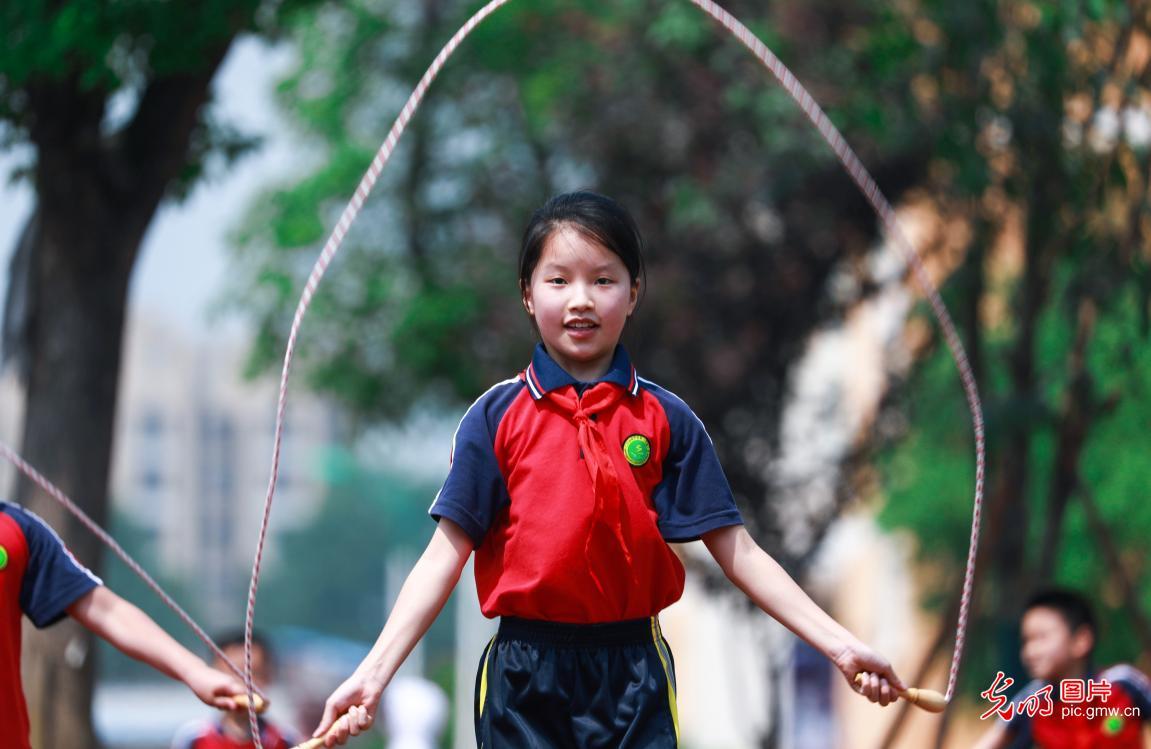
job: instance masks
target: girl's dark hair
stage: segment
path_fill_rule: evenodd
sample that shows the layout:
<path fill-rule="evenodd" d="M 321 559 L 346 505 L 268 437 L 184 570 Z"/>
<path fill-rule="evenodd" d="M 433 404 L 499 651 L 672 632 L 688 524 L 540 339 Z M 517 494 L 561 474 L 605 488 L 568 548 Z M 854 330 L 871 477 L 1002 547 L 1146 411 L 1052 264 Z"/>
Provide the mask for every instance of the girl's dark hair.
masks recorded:
<path fill-rule="evenodd" d="M 519 260 L 519 278 L 522 291 L 530 284 L 531 276 L 540 259 L 545 243 L 555 230 L 565 226 L 570 226 L 620 257 L 628 271 L 633 284 L 642 279 L 644 274 L 643 239 L 633 218 L 622 205 L 608 197 L 590 191 L 582 190 L 554 196 L 534 212 L 523 235 Z"/>

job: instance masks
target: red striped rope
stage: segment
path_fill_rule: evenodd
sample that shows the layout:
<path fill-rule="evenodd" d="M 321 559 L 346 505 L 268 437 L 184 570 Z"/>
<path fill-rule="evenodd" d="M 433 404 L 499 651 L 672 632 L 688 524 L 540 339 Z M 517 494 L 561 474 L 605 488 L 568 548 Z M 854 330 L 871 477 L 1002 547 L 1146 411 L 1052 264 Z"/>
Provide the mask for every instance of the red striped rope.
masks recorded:
<path fill-rule="evenodd" d="M 900 229 L 894 210 L 864 166 L 809 93 L 771 50 L 737 19 L 711 0 L 690 0 L 719 23 L 754 54 L 777 79 L 819 131 L 880 217 L 890 237 L 904 252 L 941 328 L 960 373 L 972 418 L 976 445 L 976 479 L 972 528 L 956 637 L 946 696 L 949 701 L 953 693 L 961 659 L 972 588 L 983 494 L 985 440 L 981 406 L 973 373 L 951 318 L 909 241 Z M 317 259 L 296 309 L 285 352 L 278 400 L 271 469 L 251 578 L 245 624 L 245 668 L 251 674 L 251 638 L 261 562 L 278 473 L 289 374 L 301 323 L 317 287 L 430 85 L 459 45 L 483 20 L 511 0 L 492 0 L 467 21 L 440 51 L 408 99 Z M 260 749 L 255 711 L 249 710 L 256 746 Z"/>
<path fill-rule="evenodd" d="M 960 375 L 972 421 L 976 453 L 976 466 L 972 524 L 953 654 L 945 697 L 949 702 L 954 693 L 963 651 L 973 585 L 984 491 L 985 457 L 985 435 L 982 408 L 975 377 L 954 324 L 938 292 L 931 281 L 915 249 L 902 230 L 894 210 L 860 160 L 814 99 L 784 64 L 772 53 L 770 49 L 736 18 L 711 0 L 689 0 L 728 30 L 764 64 L 802 110 L 834 152 L 852 179 L 863 193 L 882 221 L 888 236 L 903 252 L 941 328 Z"/>
<path fill-rule="evenodd" d="M 251 706 L 258 691 L 252 681 L 252 633 L 259 576 L 279 468 L 289 374 L 302 321 L 321 280 L 428 89 L 453 52 L 482 21 L 511 0 L 492 0 L 467 21 L 440 51 L 411 94 L 325 244 L 311 272 L 297 306 L 286 347 L 278 397 L 271 468 L 254 559 L 245 620 L 244 672 L 231 663 L 198 625 L 160 587 L 140 565 L 74 503 L 8 447 L 0 442 L 0 454 L 69 510 L 135 572 L 167 604 L 211 650 L 244 679 Z M 810 94 L 770 49 L 736 18 L 711 0 L 690 0 L 735 37 L 767 67 L 817 129 L 881 219 L 890 239 L 902 249 L 942 330 L 960 375 L 971 415 L 976 446 L 976 469 L 972 524 L 952 661 L 950 666 L 946 698 L 953 696 L 963 651 L 970 607 L 984 491 L 985 439 L 982 411 L 975 379 L 962 344 L 948 311 L 926 272 L 913 246 L 902 232 L 894 210 L 864 166 Z M 262 749 L 254 710 L 248 707 L 255 747 Z"/>
<path fill-rule="evenodd" d="M 283 432 L 288 380 L 301 323 L 321 280 L 428 89 L 450 56 L 468 35 L 486 18 L 510 0 L 492 0 L 471 17 L 452 37 L 433 61 L 411 94 L 339 219 L 313 267 L 298 304 L 289 334 L 283 363 L 276 415 L 271 468 L 254 559 L 245 620 L 245 668 L 251 673 L 252 639 L 255 605 L 263 553 L 277 479 Z M 261 749 L 255 711 L 249 706 L 249 718 L 256 749 Z"/>
<path fill-rule="evenodd" d="M 288 380 L 301 323 L 321 280 L 430 85 L 458 46 L 482 21 L 511 0 L 492 0 L 468 20 L 440 51 L 408 99 L 320 253 L 299 300 L 287 342 L 278 396 L 271 468 L 252 571 L 245 621 L 245 667 L 243 672 L 230 662 L 199 626 L 172 600 L 141 566 L 75 504 L 6 445 L 0 442 L 0 454 L 71 512 L 102 541 L 168 605 L 209 648 L 245 680 L 250 705 L 254 705 L 253 695 L 259 693 L 252 681 L 252 633 L 259 576 L 279 468 Z M 817 129 L 881 219 L 890 239 L 902 249 L 939 324 L 960 374 L 971 415 L 976 446 L 976 469 L 972 524 L 953 654 L 946 693 L 948 701 L 953 696 L 963 651 L 970 607 L 984 491 L 985 457 L 985 437 L 982 410 L 974 375 L 951 317 L 909 240 L 900 228 L 895 212 L 865 167 L 810 94 L 770 49 L 736 18 L 711 0 L 690 0 L 727 30 L 767 67 Z M 262 749 L 254 709 L 248 708 L 256 749 Z"/>
<path fill-rule="evenodd" d="M 810 94 L 770 49 L 736 18 L 711 0 L 690 0 L 737 39 L 768 68 L 817 129 L 881 219 L 890 240 L 895 242 L 906 256 L 942 330 L 960 375 L 971 415 L 976 447 L 976 471 L 972 526 L 953 655 L 946 694 L 948 701 L 953 696 L 964 645 L 972 590 L 983 498 L 985 463 L 985 438 L 981 404 L 975 379 L 962 344 L 946 307 L 930 280 L 916 252 L 900 228 L 895 212 L 865 167 Z M 438 54 L 410 96 L 317 259 L 298 304 L 285 351 L 278 405 L 271 471 L 250 585 L 245 630 L 245 664 L 251 672 L 251 635 L 259 573 L 278 470 L 288 379 L 300 325 L 321 279 L 429 87 L 455 49 L 487 17 L 511 0 L 494 0 L 483 7 L 461 27 Z M 256 713 L 250 711 L 254 735 Z"/>

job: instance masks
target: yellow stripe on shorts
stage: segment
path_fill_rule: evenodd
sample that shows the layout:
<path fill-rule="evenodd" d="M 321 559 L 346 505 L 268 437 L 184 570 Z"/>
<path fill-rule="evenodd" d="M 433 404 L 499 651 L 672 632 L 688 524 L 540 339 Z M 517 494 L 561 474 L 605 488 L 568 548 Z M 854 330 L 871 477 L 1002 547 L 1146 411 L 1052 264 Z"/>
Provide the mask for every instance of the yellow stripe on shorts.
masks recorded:
<path fill-rule="evenodd" d="M 490 660 L 491 652 L 496 637 L 494 634 L 484 651 L 484 660 L 481 675 L 478 712 L 482 716 L 483 710 L 486 702 L 486 698 L 488 677 L 488 668 Z"/>
<path fill-rule="evenodd" d="M 653 641 L 662 664 L 668 689 L 669 706 L 673 720 L 677 743 L 678 744 L 680 731 L 679 727 L 675 688 L 669 665 L 669 656 L 665 656 L 664 645 L 657 618 L 651 616 L 651 622 Z"/>

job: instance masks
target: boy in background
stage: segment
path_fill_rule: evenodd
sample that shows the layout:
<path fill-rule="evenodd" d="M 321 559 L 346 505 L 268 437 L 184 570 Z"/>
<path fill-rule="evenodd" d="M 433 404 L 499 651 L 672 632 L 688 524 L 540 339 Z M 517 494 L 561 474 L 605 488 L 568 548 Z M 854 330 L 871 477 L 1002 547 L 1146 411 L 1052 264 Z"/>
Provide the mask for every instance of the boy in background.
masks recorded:
<path fill-rule="evenodd" d="M 248 749 L 254 746 L 247 709 L 241 709 L 224 713 L 211 719 L 198 721 L 182 728 L 172 743 L 172 749 Z M 272 649 L 263 637 L 254 633 L 252 645 L 252 677 L 256 686 L 265 691 L 274 678 L 275 661 Z M 258 720 L 261 744 L 266 749 L 288 749 L 298 743 L 298 737 L 277 727 L 260 716 Z M 220 636 L 216 641 L 228 659 L 235 663 L 241 663 L 244 658 L 244 631 L 236 631 Z M 218 657 L 214 664 L 218 668 L 226 667 Z"/>
<path fill-rule="evenodd" d="M 1145 749 L 1151 728 L 1148 722 L 1151 712 L 1151 685 L 1146 676 L 1131 666 L 1122 664 L 1096 672 L 1092 659 L 1098 630 L 1091 606 L 1084 596 L 1070 590 L 1050 589 L 1037 594 L 1028 601 L 1021 621 L 1022 661 L 1032 680 L 1013 697 L 1010 717 L 996 718 L 996 724 L 975 747 L 980 749 Z M 1038 696 L 1044 708 L 1049 698 L 1053 708 L 1048 715 L 1021 709 L 1026 699 Z M 1079 684 L 1085 685 L 1080 695 Z"/>

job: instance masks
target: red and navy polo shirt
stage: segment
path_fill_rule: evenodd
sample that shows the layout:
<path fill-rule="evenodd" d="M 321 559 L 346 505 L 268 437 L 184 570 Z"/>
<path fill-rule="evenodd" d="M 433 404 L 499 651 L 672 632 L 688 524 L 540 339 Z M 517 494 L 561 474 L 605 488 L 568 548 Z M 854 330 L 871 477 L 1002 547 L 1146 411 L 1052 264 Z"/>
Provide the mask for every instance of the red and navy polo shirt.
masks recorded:
<path fill-rule="evenodd" d="M 1029 696 L 1037 694 L 1046 684 L 1038 680 L 1030 682 L 1014 696 L 1015 714 L 1006 724 L 1014 747 L 1037 747 L 1041 749 L 1079 749 L 1084 746 L 1093 749 L 1144 749 L 1142 729 L 1151 710 L 1151 683 L 1146 676 L 1130 665 L 1120 664 L 1104 670 L 1093 677 L 1096 682 L 1106 681 L 1109 685 L 1107 695 L 1071 705 L 1072 710 L 1065 710 L 1066 705 L 1060 699 L 1059 686 L 1055 685 L 1050 694 L 1053 709 L 1051 715 L 1029 715 L 1020 708 Z"/>
<path fill-rule="evenodd" d="M 743 523 L 711 440 L 700 420 L 681 399 L 658 385 L 638 377 L 625 349 L 617 346 L 608 372 L 596 383 L 578 383 L 538 345 L 528 368 L 517 377 L 494 385 L 467 410 L 454 437 L 450 473 L 428 512 L 435 518 L 449 518 L 465 530 L 476 545 L 475 576 L 482 611 L 487 617 L 510 616 L 559 622 L 594 623 L 650 617 L 680 599 L 685 570 L 667 542 L 691 541 L 716 528 Z M 592 416 L 607 448 L 620 489 L 614 498 L 597 497 L 579 442 L 577 424 L 549 395 L 580 398 L 587 387 L 618 387 L 622 392 L 609 408 Z M 604 533 L 597 520 L 602 511 L 619 520 L 613 533 Z M 616 505 L 603 510 L 596 500 Z"/>
<path fill-rule="evenodd" d="M 10 503 L 0 502 L 0 723 L 5 747 L 27 749 L 29 730 L 27 711 L 21 684 L 20 665 L 22 616 L 26 616 L 39 628 L 49 626 L 65 616 L 67 608 L 84 595 L 102 583 L 72 556 L 55 532 L 34 514 Z"/>
<path fill-rule="evenodd" d="M 172 741 L 172 749 L 251 749 L 256 745 L 252 739 L 237 740 L 228 736 L 221 719 L 200 721 L 183 727 Z M 261 745 L 266 749 L 288 749 L 298 743 L 295 736 L 284 732 L 262 718 L 258 718 L 258 725 L 260 732 Z M 243 724 L 247 725 L 247 719 L 245 715 Z"/>

